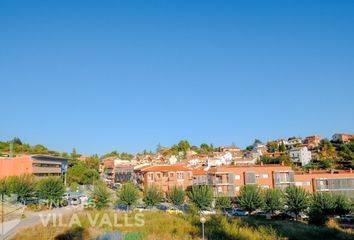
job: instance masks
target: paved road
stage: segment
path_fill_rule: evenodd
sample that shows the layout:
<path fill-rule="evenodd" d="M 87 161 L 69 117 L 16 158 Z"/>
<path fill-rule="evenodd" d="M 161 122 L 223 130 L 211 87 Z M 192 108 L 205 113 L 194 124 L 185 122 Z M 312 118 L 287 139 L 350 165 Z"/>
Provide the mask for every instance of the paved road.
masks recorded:
<path fill-rule="evenodd" d="M 46 220 L 50 215 L 57 214 L 62 214 L 64 215 L 79 211 L 78 210 L 78 208 L 69 206 L 67 207 L 59 208 L 55 208 L 51 210 L 34 213 L 27 217 L 23 219 L 17 219 L 5 222 L 3 227 L 5 235 L 0 235 L 0 239 L 1 240 L 10 239 L 17 231 L 21 229 L 30 227 L 35 225 L 41 223 L 41 215 L 43 220 Z M 2 226 L 0 222 L 0 234 L 2 233 L 1 232 Z"/>

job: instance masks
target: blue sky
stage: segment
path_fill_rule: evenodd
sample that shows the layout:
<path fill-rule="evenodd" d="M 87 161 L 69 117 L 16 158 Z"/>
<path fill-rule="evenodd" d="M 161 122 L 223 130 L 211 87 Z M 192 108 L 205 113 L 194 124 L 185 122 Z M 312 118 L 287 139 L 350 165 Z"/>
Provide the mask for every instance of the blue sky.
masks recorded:
<path fill-rule="evenodd" d="M 354 1 L 130 1 L 2 1 L 0 3 L 0 96 L 1 105 L 0 122 L 0 140 L 7 140 L 16 136 L 31 144 L 42 143 L 52 149 L 69 152 L 75 147 L 79 152 L 88 154 L 109 152 L 113 150 L 135 152 L 145 149 L 155 150 L 157 143 L 167 146 L 186 138 L 195 145 L 205 142 L 217 145 L 228 145 L 233 142 L 243 148 L 257 138 L 265 141 L 269 139 L 316 134 L 329 137 L 336 132 L 354 132 Z"/>

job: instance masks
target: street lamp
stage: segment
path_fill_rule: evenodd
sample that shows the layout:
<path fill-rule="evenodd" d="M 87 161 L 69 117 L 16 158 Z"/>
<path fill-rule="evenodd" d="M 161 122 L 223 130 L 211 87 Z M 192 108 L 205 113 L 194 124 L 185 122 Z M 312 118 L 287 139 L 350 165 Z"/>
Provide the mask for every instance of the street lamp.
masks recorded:
<path fill-rule="evenodd" d="M 200 221 L 202 225 L 202 239 L 204 240 L 205 239 L 204 234 L 204 224 L 206 221 L 205 217 L 202 216 L 200 219 Z"/>

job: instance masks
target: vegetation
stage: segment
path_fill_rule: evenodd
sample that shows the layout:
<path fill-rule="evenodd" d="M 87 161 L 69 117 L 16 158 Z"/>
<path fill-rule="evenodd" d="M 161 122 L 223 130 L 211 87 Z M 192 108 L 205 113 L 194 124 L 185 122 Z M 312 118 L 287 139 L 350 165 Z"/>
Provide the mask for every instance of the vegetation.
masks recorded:
<path fill-rule="evenodd" d="M 275 211 L 284 209 L 284 196 L 282 192 L 278 189 L 267 189 L 264 194 L 264 210 L 271 212 L 273 214 Z"/>
<path fill-rule="evenodd" d="M 160 203 L 162 199 L 162 194 L 161 190 L 154 186 L 150 187 L 148 187 L 144 192 L 144 196 L 143 201 L 147 207 L 153 207 Z"/>
<path fill-rule="evenodd" d="M 187 193 L 190 201 L 198 210 L 202 210 L 206 209 L 210 207 L 213 200 L 213 194 L 209 186 L 205 185 L 193 185 L 191 191 Z"/>
<path fill-rule="evenodd" d="M 79 184 L 82 185 L 90 185 L 92 184 L 99 179 L 99 176 L 98 169 L 92 168 L 88 165 L 83 162 L 76 160 L 71 163 L 73 165 L 67 169 L 67 182 L 69 185 L 74 182 Z M 90 159 L 90 163 L 94 164 L 95 167 L 97 165 L 93 163 Z"/>
<path fill-rule="evenodd" d="M 184 203 L 185 199 L 185 192 L 182 187 L 178 187 L 174 186 L 168 193 L 167 195 L 168 199 L 174 206 L 178 207 L 182 205 Z"/>
<path fill-rule="evenodd" d="M 231 199 L 230 197 L 222 196 L 221 197 L 217 197 L 216 200 L 215 205 L 216 209 L 223 211 L 227 208 L 230 208 L 231 206 Z"/>
<path fill-rule="evenodd" d="M 104 182 L 100 181 L 99 181 L 95 183 L 93 191 L 91 195 L 91 196 L 93 199 L 95 204 L 95 208 L 99 209 L 106 208 L 109 206 L 110 198 L 110 194 Z"/>
<path fill-rule="evenodd" d="M 263 206 L 263 198 L 261 190 L 255 185 L 246 185 L 240 188 L 240 195 L 238 198 L 238 202 L 240 206 L 240 207 L 244 209 L 250 213 Z"/>
<path fill-rule="evenodd" d="M 17 194 L 18 198 L 19 201 L 24 202 L 29 199 L 33 197 L 35 193 L 35 181 L 33 176 L 28 174 L 23 174 L 25 175 L 15 176 L 10 178 L 10 183 L 13 194 Z"/>
<path fill-rule="evenodd" d="M 304 210 L 309 207 L 310 201 L 310 194 L 305 190 L 299 187 L 295 186 L 289 186 L 286 190 L 286 203 L 288 210 L 294 213 L 295 215 L 296 221 L 297 219 L 299 214 Z"/>
<path fill-rule="evenodd" d="M 136 186 L 129 182 L 123 184 L 120 190 L 117 194 L 118 198 L 118 204 L 122 204 L 128 207 L 128 209 L 129 209 L 138 202 L 139 194 L 137 187 L 136 189 Z"/>
<path fill-rule="evenodd" d="M 52 177 L 48 177 L 50 178 L 45 178 L 38 181 L 35 188 L 38 194 L 38 197 L 42 199 L 48 200 L 48 204 L 49 208 L 51 208 L 54 202 L 57 206 L 60 200 L 61 200 L 64 193 L 64 185 L 62 179 L 57 177 L 56 178 Z"/>

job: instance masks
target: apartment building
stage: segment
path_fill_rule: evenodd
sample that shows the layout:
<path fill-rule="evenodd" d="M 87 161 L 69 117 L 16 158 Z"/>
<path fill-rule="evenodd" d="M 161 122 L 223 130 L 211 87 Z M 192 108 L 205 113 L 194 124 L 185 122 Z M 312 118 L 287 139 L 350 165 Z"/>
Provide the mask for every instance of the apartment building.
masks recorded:
<path fill-rule="evenodd" d="M 299 186 L 304 188 L 310 192 L 327 192 L 338 193 L 343 194 L 349 197 L 354 197 L 354 174 L 352 170 L 333 170 L 329 171 L 321 171 L 299 172 L 295 173 L 295 185 Z"/>
<path fill-rule="evenodd" d="M 321 137 L 318 135 L 312 135 L 314 136 L 309 136 L 304 139 L 304 144 L 306 144 L 309 149 L 313 149 L 319 146 L 319 145 L 321 141 Z"/>
<path fill-rule="evenodd" d="M 311 161 L 312 157 L 312 155 L 311 151 L 309 151 L 307 147 L 299 147 L 291 149 L 288 152 L 288 154 L 292 162 L 300 166 L 303 166 L 307 164 Z"/>
<path fill-rule="evenodd" d="M 259 165 L 230 166 L 208 169 L 207 178 L 208 184 L 212 189 L 215 196 L 219 196 L 224 195 L 228 196 L 233 197 L 239 194 L 240 188 L 245 185 L 255 184 L 264 189 L 273 188 L 285 189 L 286 187 L 291 185 L 295 185 L 294 177 L 294 173 L 290 167 L 279 164 L 272 164 L 264 165 Z"/>
<path fill-rule="evenodd" d="M 335 134 L 332 136 L 332 140 L 335 141 L 339 141 L 345 143 L 351 141 L 353 138 L 354 140 L 354 134 Z"/>
<path fill-rule="evenodd" d="M 59 157 L 42 155 L 24 155 L 26 156 L 12 157 L 0 157 L 0 178 L 8 176 L 17 176 L 23 174 L 32 174 L 37 177 L 54 176 L 64 176 L 67 170 L 67 159 Z"/>
<path fill-rule="evenodd" d="M 193 185 L 193 177 L 192 170 L 188 168 L 183 165 L 157 165 L 155 166 L 144 166 L 135 168 L 134 171 L 135 176 L 134 181 L 142 191 L 147 187 L 154 186 L 160 188 L 166 194 L 173 186 L 181 187 L 185 190 Z"/>

